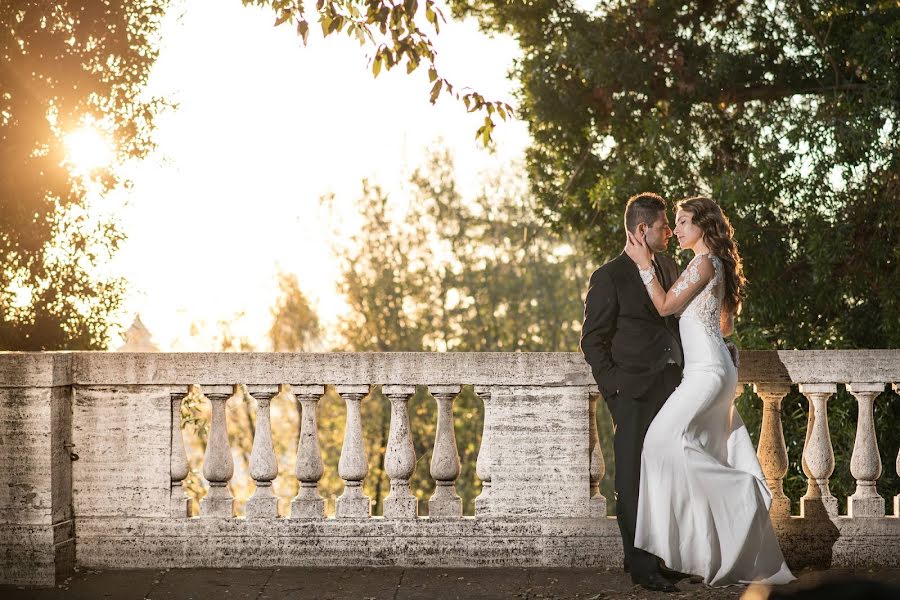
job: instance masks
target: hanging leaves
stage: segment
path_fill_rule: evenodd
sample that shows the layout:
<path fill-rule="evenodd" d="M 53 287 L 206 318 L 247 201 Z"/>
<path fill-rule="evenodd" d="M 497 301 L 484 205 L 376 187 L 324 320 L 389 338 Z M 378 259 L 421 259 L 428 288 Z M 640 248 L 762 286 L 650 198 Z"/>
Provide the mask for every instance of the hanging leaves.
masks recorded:
<path fill-rule="evenodd" d="M 511 105 L 498 101 L 487 101 L 476 92 L 459 93 L 451 82 L 441 77 L 435 64 L 436 52 L 431 37 L 440 33 L 441 24 L 446 22 L 446 18 L 434 0 L 426 0 L 422 7 L 417 0 L 317 0 L 314 16 L 307 16 L 302 0 L 244 0 L 245 4 L 268 6 L 276 12 L 275 26 L 297 21 L 297 33 L 305 46 L 308 42 L 309 20 L 317 20 L 324 37 L 343 32 L 359 41 L 361 45 L 369 45 L 376 48 L 371 63 L 372 75 L 377 77 L 383 69 L 389 70 L 403 64 L 408 75 L 424 65 L 428 68 L 429 81 L 432 85 L 429 99 L 433 105 L 443 92 L 464 104 L 468 113 L 491 109 L 497 110 L 504 120 L 513 113 Z M 494 125 L 492 120 L 490 126 L 479 128 L 477 138 L 486 146 L 491 143 Z M 422 26 L 433 29 L 433 33 L 426 31 Z M 420 24 L 424 15 L 424 24 Z"/>

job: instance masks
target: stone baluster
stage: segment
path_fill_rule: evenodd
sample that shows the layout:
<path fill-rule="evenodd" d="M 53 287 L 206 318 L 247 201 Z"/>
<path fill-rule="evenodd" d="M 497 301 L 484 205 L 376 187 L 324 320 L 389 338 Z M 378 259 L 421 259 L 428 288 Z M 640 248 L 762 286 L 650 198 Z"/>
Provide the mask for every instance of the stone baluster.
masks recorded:
<path fill-rule="evenodd" d="M 181 426 L 182 420 L 181 408 L 184 394 L 171 394 L 171 414 L 172 418 L 170 456 L 170 477 L 171 481 L 170 500 L 170 515 L 175 518 L 191 517 L 191 501 L 185 492 L 182 483 L 189 473 L 190 469 L 184 446 Z"/>
<path fill-rule="evenodd" d="M 243 396 L 238 385 L 234 385 L 234 394 L 205 394 L 212 406 L 210 427 L 202 472 L 210 486 L 207 495 L 200 501 L 200 514 L 204 517 L 234 517 L 234 500 L 227 486 L 233 474 L 234 467 L 227 434 L 225 405 L 230 398 Z"/>
<path fill-rule="evenodd" d="M 589 462 L 590 492 L 589 509 L 592 517 L 607 517 L 607 500 L 600 492 L 600 483 L 605 473 L 605 463 L 600 442 L 596 419 L 597 419 L 597 402 L 601 395 L 597 392 L 589 392 L 588 396 L 589 402 L 588 406 L 589 422 Z"/>
<path fill-rule="evenodd" d="M 483 405 L 483 427 L 478 456 L 476 462 L 476 474 L 482 482 L 482 489 L 475 501 L 475 510 L 476 516 L 491 516 L 491 472 L 492 468 L 491 447 L 491 421 L 492 417 L 491 400 L 491 388 L 476 388 L 475 391 L 482 401 Z"/>
<path fill-rule="evenodd" d="M 900 517 L 900 494 L 896 494 L 894 498 L 894 516 Z M 899 477 L 900 475 L 900 450 L 898 450 L 898 455 L 896 461 L 895 468 Z"/>
<path fill-rule="evenodd" d="M 877 492 L 876 483 L 882 472 L 882 467 L 874 424 L 874 400 L 885 388 L 884 383 L 852 383 L 847 385 L 848 390 L 858 401 L 858 415 L 856 435 L 850 466 L 851 473 L 856 480 L 856 489 L 854 494 L 848 497 L 848 517 L 885 517 L 885 501 Z"/>
<path fill-rule="evenodd" d="M 368 473 L 368 464 L 362 437 L 360 406 L 361 400 L 369 391 L 367 386 L 342 386 L 337 389 L 346 402 L 346 422 L 342 448 L 338 468 L 339 475 L 345 482 L 343 494 L 336 500 L 336 518 L 368 518 L 371 514 L 371 499 L 362 492 L 362 482 Z"/>
<path fill-rule="evenodd" d="M 459 391 L 459 386 L 433 386 L 430 390 L 437 403 L 437 422 L 435 440 L 430 467 L 430 472 L 436 483 L 436 488 L 428 503 L 430 518 L 462 517 L 462 501 L 457 492 L 455 486 L 461 467 L 456 440 L 453 413 L 453 402 Z"/>
<path fill-rule="evenodd" d="M 763 402 L 763 412 L 757 454 L 772 497 L 770 515 L 774 518 L 788 518 L 791 512 L 791 500 L 783 492 L 783 479 L 787 473 L 789 465 L 786 445 L 784 437 L 781 412 L 783 399 L 790 391 L 790 384 L 766 383 L 754 385 L 754 390 Z"/>
<path fill-rule="evenodd" d="M 253 444 L 250 459 L 250 476 L 254 479 L 256 486 L 254 494 L 248 501 L 245 508 L 246 518 L 274 518 L 278 516 L 278 498 L 272 491 L 272 480 L 278 476 L 278 463 L 274 451 L 271 429 L 270 408 L 272 393 L 256 393 L 253 397 L 257 400 L 256 421 Z"/>
<path fill-rule="evenodd" d="M 292 518 L 320 519 L 325 517 L 325 503 L 318 490 L 318 483 L 324 472 L 324 468 L 319 444 L 317 424 L 317 412 L 318 402 L 324 391 L 322 386 L 304 387 L 298 390 L 301 408 L 301 420 L 296 462 L 295 474 L 300 483 L 300 488 L 297 495 L 291 503 L 291 514 Z"/>
<path fill-rule="evenodd" d="M 894 516 L 900 517 L 900 494 L 896 494 L 894 498 Z M 895 465 L 895 471 L 900 477 L 900 451 L 899 449 Z M 894 393 L 900 393 L 900 384 L 894 383 L 892 386 Z"/>
<path fill-rule="evenodd" d="M 416 455 L 410 429 L 408 413 L 408 402 L 416 390 L 412 386 L 384 386 L 383 393 L 390 400 L 391 412 L 389 435 L 384 460 L 384 469 L 390 480 L 390 492 L 383 502 L 383 514 L 386 519 L 415 519 L 418 515 L 418 501 L 410 490 L 409 481 L 415 471 Z"/>
<path fill-rule="evenodd" d="M 836 391 L 836 384 L 825 384 L 800 384 L 800 390 L 809 400 L 808 422 L 805 443 L 802 456 L 802 466 L 808 480 L 808 488 L 806 493 L 801 499 L 801 517 L 829 518 L 838 516 L 838 500 L 830 493 L 829 480 L 834 468 L 834 456 L 828 423 L 827 402 Z"/>

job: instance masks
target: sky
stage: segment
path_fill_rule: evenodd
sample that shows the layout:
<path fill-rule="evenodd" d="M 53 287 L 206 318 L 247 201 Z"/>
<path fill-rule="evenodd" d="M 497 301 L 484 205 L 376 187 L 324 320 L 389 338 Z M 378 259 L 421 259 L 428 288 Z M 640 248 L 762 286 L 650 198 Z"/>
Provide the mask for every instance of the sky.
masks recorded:
<path fill-rule="evenodd" d="M 244 7 L 239 0 L 176 0 L 161 29 L 161 51 L 146 91 L 178 104 L 157 119 L 156 150 L 142 161 L 123 166 L 122 173 L 133 185 L 100 199 L 101 209 L 116 217 L 128 239 L 108 267 L 108 273 L 126 277 L 129 289 L 121 322 L 126 328 L 138 312 L 162 351 L 214 351 L 218 320 L 233 321 L 231 333 L 248 338 L 259 350 L 268 350 L 267 333 L 277 292 L 277 272 L 294 273 L 325 324 L 326 340 L 334 339 L 334 323 L 347 308 L 335 289 L 340 273 L 331 248 L 345 242 L 359 222 L 355 207 L 362 177 L 378 182 L 402 204 L 403 182 L 439 138 L 455 154 L 458 182 L 463 193 L 475 191 L 480 174 L 520 159 L 528 142 L 527 128 L 521 120 L 502 122 L 495 132 L 496 152 L 492 155 L 479 146 L 474 135 L 484 115 L 467 114 L 462 104 L 447 96 L 430 105 L 427 71 L 407 75 L 404 67 L 373 77 L 367 61 L 371 50 L 342 35 L 324 39 L 314 34 L 304 49 L 291 28 L 273 28 L 274 14 L 262 9 Z M 448 23 L 436 40 L 439 71 L 458 87 L 469 86 L 489 98 L 513 102 L 514 83 L 506 77 L 519 51 L 514 39 L 480 34 L 475 22 Z M 335 193 L 331 209 L 321 204 L 321 196 Z M 116 334 L 110 346 L 113 350 L 123 342 Z"/>

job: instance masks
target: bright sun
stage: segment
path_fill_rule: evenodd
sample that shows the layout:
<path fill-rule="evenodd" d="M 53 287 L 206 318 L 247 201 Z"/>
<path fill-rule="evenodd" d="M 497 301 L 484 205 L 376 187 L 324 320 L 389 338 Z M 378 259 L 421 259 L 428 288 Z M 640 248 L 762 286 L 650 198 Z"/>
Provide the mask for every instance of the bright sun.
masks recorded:
<path fill-rule="evenodd" d="M 109 165 L 112 161 L 114 156 L 110 141 L 99 131 L 90 125 L 83 126 L 65 135 L 64 142 L 67 152 L 67 160 L 72 168 L 73 173 L 81 175 L 88 175 L 95 169 Z"/>

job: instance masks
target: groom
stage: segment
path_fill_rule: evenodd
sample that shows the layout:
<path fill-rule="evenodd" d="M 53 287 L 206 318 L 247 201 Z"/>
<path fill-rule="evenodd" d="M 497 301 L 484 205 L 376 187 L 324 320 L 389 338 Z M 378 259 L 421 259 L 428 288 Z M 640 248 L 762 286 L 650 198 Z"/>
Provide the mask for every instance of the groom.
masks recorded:
<path fill-rule="evenodd" d="M 674 317 L 661 318 L 653 306 L 640 277 L 637 266 L 624 252 L 592 273 L 585 303 L 581 348 L 614 420 L 615 487 L 617 502 L 617 518 L 623 542 L 625 571 L 630 571 L 633 582 L 653 591 L 674 591 L 678 590 L 661 574 L 658 557 L 634 547 L 643 440 L 652 420 L 680 381 L 683 358 L 677 323 Z M 641 193 L 629 199 L 625 209 L 625 228 L 640 239 L 645 233 L 647 245 L 655 252 L 653 264 L 660 282 L 667 291 L 678 276 L 676 263 L 664 253 L 672 233 L 668 223 L 665 200 L 657 194 Z"/>

